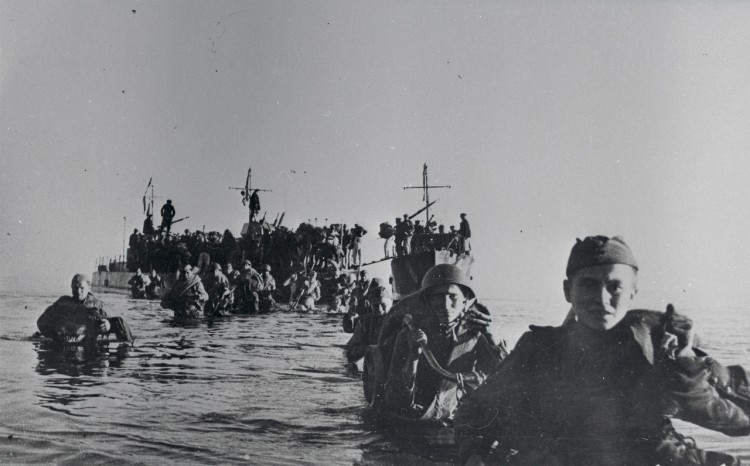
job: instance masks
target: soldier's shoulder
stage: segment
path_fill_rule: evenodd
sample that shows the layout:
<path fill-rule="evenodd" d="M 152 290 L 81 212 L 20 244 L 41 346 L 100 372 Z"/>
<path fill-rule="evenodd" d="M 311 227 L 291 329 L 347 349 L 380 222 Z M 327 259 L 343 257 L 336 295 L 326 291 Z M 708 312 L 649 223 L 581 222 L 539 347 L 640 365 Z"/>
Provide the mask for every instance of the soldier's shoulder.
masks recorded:
<path fill-rule="evenodd" d="M 522 335 L 519 341 L 519 346 L 522 342 L 529 345 L 549 345 L 561 339 L 564 335 L 566 331 L 564 326 L 545 326 L 529 325 L 529 331 Z"/>

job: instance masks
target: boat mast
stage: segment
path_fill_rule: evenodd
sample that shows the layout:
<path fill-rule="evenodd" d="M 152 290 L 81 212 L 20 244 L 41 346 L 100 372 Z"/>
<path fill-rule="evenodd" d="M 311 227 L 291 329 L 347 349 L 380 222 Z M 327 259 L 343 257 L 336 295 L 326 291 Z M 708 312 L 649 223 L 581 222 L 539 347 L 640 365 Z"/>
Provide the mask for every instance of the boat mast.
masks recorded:
<path fill-rule="evenodd" d="M 423 189 L 423 200 L 425 201 L 425 205 L 424 209 L 426 213 L 426 217 L 425 228 L 429 228 L 430 219 L 429 208 L 431 205 L 429 198 L 429 189 L 444 188 L 451 188 L 451 185 L 441 185 L 429 186 L 427 165 L 425 162 L 423 166 L 422 186 L 420 187 L 407 186 L 403 187 L 404 190 L 409 189 Z"/>
<path fill-rule="evenodd" d="M 162 198 L 154 196 L 154 186 L 155 186 L 152 182 L 152 177 L 151 177 L 148 184 L 143 197 L 143 201 L 144 215 L 149 213 L 154 214 L 154 198 Z M 149 187 L 151 190 L 150 196 L 148 196 Z"/>
<path fill-rule="evenodd" d="M 251 195 L 251 191 L 271 192 L 273 190 L 252 188 L 251 183 L 251 172 L 252 168 L 250 167 L 248 170 L 246 178 L 245 186 L 244 188 L 238 187 L 229 187 L 230 190 L 240 190 L 243 197 L 242 200 L 243 205 L 247 205 L 249 212 L 249 223 L 252 223 L 252 211 L 250 201 Z"/>

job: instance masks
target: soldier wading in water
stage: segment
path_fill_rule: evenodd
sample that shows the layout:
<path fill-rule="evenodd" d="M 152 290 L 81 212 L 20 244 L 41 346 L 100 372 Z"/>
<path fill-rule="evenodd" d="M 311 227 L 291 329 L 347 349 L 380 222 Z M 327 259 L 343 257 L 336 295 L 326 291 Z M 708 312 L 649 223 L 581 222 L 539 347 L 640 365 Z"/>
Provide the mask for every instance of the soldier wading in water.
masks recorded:
<path fill-rule="evenodd" d="M 439 264 L 428 270 L 424 277 L 419 291 L 402 299 L 386 316 L 379 338 L 379 344 L 384 362 L 390 362 L 383 392 L 385 410 L 405 418 L 423 421 L 437 421 L 449 425 L 459 401 L 465 394 L 476 388 L 507 354 L 503 343 L 497 340 L 489 331 L 490 318 L 487 308 L 477 302 L 468 278 L 459 267 L 448 264 Z"/>
<path fill-rule="evenodd" d="M 464 400 L 455 417 L 455 432 L 462 464 L 590 465 L 737 465 L 740 461 L 727 454 L 705 451 L 674 430 L 668 417 L 674 417 L 734 436 L 750 434 L 748 375 L 740 366 L 724 367 L 694 347 L 695 338 L 690 319 L 675 313 L 671 304 L 665 312 L 629 309 L 630 302 L 635 297 L 638 266 L 630 249 L 620 237 L 596 236 L 577 241 L 571 251 L 563 284 L 565 297 L 571 305 L 572 314 L 561 327 L 532 327 L 521 338 L 512 352 L 486 382 Z"/>

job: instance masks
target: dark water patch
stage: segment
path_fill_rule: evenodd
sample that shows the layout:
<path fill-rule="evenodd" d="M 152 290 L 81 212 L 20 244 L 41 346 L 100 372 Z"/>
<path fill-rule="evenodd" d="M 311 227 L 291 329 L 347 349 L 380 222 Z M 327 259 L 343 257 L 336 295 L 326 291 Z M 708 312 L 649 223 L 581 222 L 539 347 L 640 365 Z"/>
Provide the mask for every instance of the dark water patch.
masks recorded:
<path fill-rule="evenodd" d="M 55 412 L 57 412 L 71 416 L 84 418 L 89 416 L 79 412 L 74 412 L 69 409 L 57 408 L 59 407 L 43 404 L 39 405 L 43 407 Z"/>

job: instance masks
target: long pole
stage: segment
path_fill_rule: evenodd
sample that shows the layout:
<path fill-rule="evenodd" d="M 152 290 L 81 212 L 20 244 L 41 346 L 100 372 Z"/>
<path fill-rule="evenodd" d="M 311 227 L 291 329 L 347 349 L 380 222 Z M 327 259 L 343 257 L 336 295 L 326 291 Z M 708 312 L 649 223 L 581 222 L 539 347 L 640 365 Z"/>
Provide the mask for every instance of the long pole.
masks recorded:
<path fill-rule="evenodd" d="M 126 235 L 126 217 L 123 217 L 123 256 L 127 255 L 126 254 L 125 246 L 126 242 L 125 243 Z"/>
<path fill-rule="evenodd" d="M 428 181 L 427 168 L 426 162 L 423 167 L 423 183 L 424 191 L 426 218 L 425 227 L 429 232 L 429 208 L 430 204 L 429 197 Z"/>

